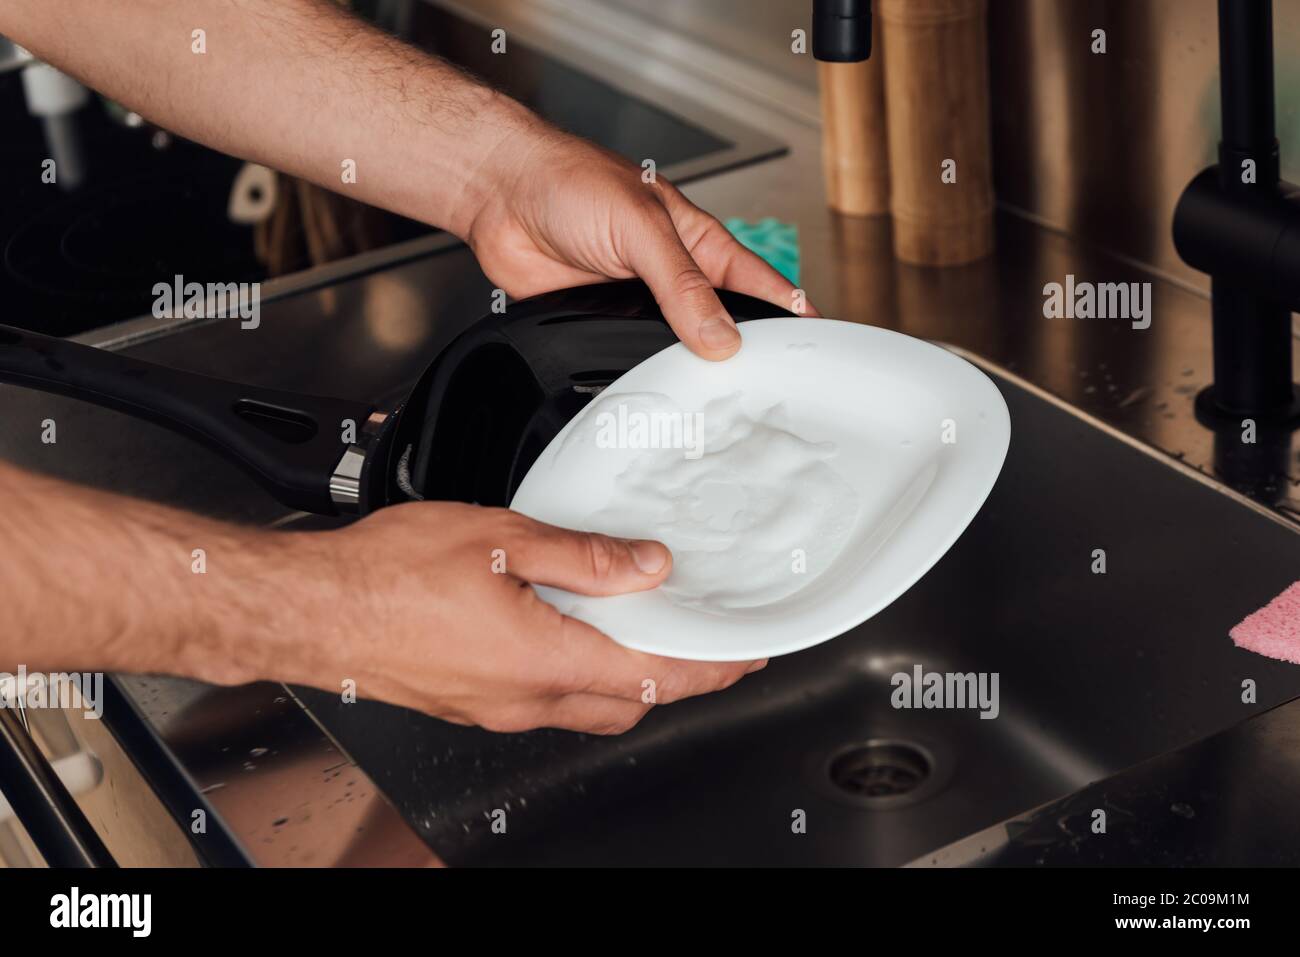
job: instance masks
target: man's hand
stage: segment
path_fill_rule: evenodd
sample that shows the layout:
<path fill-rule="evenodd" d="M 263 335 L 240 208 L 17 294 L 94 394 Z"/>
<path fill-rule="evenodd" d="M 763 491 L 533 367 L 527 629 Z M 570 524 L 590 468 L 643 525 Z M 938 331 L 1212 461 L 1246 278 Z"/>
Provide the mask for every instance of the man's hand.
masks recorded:
<path fill-rule="evenodd" d="M 651 541 L 631 542 L 551 527 L 509 511 L 449 503 L 412 503 L 385 509 L 344 530 L 320 533 L 273 533 L 282 557 L 266 570 L 285 605 L 269 621 L 234 624 L 235 630 L 251 627 L 249 648 L 268 675 L 336 691 L 347 678 L 356 681 L 357 694 L 414 708 L 454 722 L 511 732 L 543 726 L 615 734 L 631 728 L 652 706 L 727 687 L 766 662 L 699 663 L 663 658 L 627 650 L 587 624 L 567 617 L 539 598 L 529 583 L 552 585 L 585 594 L 606 595 L 651 589 L 666 579 L 672 563 L 667 548 Z"/>
<path fill-rule="evenodd" d="M 715 287 L 752 295 L 786 309 L 794 309 L 795 287 L 759 257 L 740 244 L 716 218 L 700 210 L 663 178 L 644 183 L 641 169 L 593 145 L 539 124 L 521 126 L 498 152 L 503 159 L 482 167 L 495 185 L 475 191 L 487 199 L 472 220 L 466 237 L 487 276 L 513 297 L 523 298 L 555 289 L 613 279 L 640 277 L 648 284 L 667 319 L 682 340 L 696 353 L 708 359 L 726 359 L 740 348 L 740 334 L 714 292 Z"/>

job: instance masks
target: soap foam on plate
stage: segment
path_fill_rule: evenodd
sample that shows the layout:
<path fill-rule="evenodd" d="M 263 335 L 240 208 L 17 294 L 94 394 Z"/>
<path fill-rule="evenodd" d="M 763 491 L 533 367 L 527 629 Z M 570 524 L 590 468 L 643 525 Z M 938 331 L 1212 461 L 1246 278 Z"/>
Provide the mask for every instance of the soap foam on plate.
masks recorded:
<path fill-rule="evenodd" d="M 583 528 L 625 538 L 653 538 L 667 544 L 673 555 L 673 571 L 661 590 L 674 604 L 718 615 L 768 607 L 801 591 L 833 563 L 855 526 L 859 510 L 858 494 L 833 466 L 839 454 L 834 443 L 814 441 L 800 434 L 782 402 L 752 414 L 745 412 L 743 392 L 731 392 L 710 402 L 697 414 L 682 409 L 666 396 L 654 393 L 622 394 L 599 398 L 581 424 L 565 437 L 564 446 L 599 444 L 602 428 L 617 422 L 660 423 L 659 447 L 637 449 L 616 477 L 612 494 L 589 513 Z M 669 435 L 681 440 L 663 448 Z"/>

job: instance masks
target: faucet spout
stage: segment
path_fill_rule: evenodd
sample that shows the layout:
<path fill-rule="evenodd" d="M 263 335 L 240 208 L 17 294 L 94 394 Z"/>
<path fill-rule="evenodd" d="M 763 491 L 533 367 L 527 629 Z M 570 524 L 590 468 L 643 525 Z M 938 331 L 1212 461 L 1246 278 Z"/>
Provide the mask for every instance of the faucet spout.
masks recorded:
<path fill-rule="evenodd" d="M 1274 62 L 1271 0 L 1219 0 L 1219 26 L 1221 125 L 1220 164 L 1226 174 L 1240 169 L 1244 160 L 1254 160 L 1257 167 L 1255 184 L 1245 184 L 1239 176 L 1225 175 L 1227 189 L 1236 189 L 1241 186 L 1276 183 L 1279 179 L 1278 144 L 1275 134 Z"/>

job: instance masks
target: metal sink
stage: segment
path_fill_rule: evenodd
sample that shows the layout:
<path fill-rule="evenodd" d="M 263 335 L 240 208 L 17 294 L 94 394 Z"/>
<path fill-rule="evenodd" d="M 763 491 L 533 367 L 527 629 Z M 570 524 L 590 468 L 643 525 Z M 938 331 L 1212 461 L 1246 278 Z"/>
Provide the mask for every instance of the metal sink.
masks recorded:
<path fill-rule="evenodd" d="M 1208 735 L 1300 693 L 1300 670 L 1234 649 L 1226 635 L 1230 626 L 1291 583 L 1300 564 L 1300 536 L 1269 513 L 1221 490 L 1170 460 L 1162 460 L 1003 376 L 996 377 L 1013 415 L 1013 441 L 1004 473 L 984 509 L 951 552 L 916 586 L 882 614 L 835 641 L 780 659 L 726 692 L 657 709 L 631 733 L 610 739 L 553 731 L 497 736 L 379 704 L 340 705 L 337 697 L 296 688 L 304 702 L 443 859 L 453 864 L 829 864 L 898 865 L 1150 757 Z M 1000 715 L 984 721 L 975 710 L 895 710 L 890 676 L 917 666 L 940 672 L 997 672 Z M 1094 549 L 1105 549 L 1107 572 L 1093 574 Z M 1257 702 L 1242 703 L 1242 681 L 1256 683 Z"/>
<path fill-rule="evenodd" d="M 1013 435 L 1008 461 L 991 498 L 951 552 L 918 584 L 883 613 L 841 638 L 773 663 L 725 693 L 657 709 L 633 733 L 610 739 L 550 731 L 498 736 L 372 702 L 342 705 L 336 695 L 295 688 L 307 714 L 275 683 L 226 688 L 152 676 L 113 676 L 121 693 L 105 715 L 178 821 L 205 807 L 213 824 L 202 849 L 207 861 L 299 864 L 412 861 L 429 846 L 451 864 L 558 863 L 902 864 L 1128 767 L 1224 729 L 1300 694 L 1300 670 L 1239 651 L 1225 637 L 1230 627 L 1300 576 L 1300 535 L 1276 515 L 995 371 L 1011 411 Z M 431 307 L 418 297 L 376 298 L 373 285 L 350 284 L 276 304 L 275 338 L 256 351 L 236 346 L 238 330 L 212 324 L 135 345 L 135 353 L 191 369 L 313 391 L 329 376 L 372 396 L 415 374 L 485 301 L 490 285 L 465 265 L 469 254 L 454 250 L 410 265 L 384 282 L 445 290 Z M 180 437 L 69 400 L 9 389 L 0 447 L 17 462 L 231 518 L 265 523 L 282 516 L 242 473 Z M 997 672 L 1000 716 L 982 721 L 975 711 L 903 711 L 891 707 L 891 676 L 918 666 L 937 672 Z M 369 324 L 321 322 L 321 309 L 393 321 L 402 302 L 429 338 L 399 357 L 376 349 Z M 36 432 L 20 425 L 55 414 L 77 454 L 50 459 Z M 323 358 L 316 364 L 293 363 L 297 345 L 311 336 Z M 1107 574 L 1092 574 L 1094 549 L 1106 550 Z M 1243 704 L 1241 683 L 1256 682 L 1257 702 Z M 792 830 L 797 810 L 804 812 L 806 834 Z"/>

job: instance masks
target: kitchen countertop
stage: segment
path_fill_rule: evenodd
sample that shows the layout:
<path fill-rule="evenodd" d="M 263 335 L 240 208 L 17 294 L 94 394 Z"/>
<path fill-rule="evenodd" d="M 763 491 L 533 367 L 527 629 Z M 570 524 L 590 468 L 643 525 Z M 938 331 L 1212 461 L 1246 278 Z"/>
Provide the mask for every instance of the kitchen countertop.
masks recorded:
<path fill-rule="evenodd" d="M 709 106 L 790 144 L 789 155 L 689 185 L 687 195 L 721 217 L 778 217 L 799 226 L 804 287 L 823 314 L 877 325 L 955 345 L 1013 372 L 1110 427 L 1245 493 L 1300 528 L 1300 482 L 1290 436 L 1248 449 L 1195 423 L 1191 398 L 1210 378 L 1209 302 L 1205 296 L 1009 213 L 998 214 L 996 255 L 978 264 L 940 271 L 894 262 L 887 219 L 850 219 L 829 212 L 822 201 L 816 120 L 804 90 L 776 76 L 760 82 L 713 83 Z M 119 678 L 157 754 L 181 771 L 172 809 L 187 817 L 190 784 L 251 860 L 261 863 L 331 863 L 371 853 L 382 860 L 420 860 L 424 849 L 375 786 L 279 684 L 217 689 L 171 678 Z M 148 319 L 107 330 L 96 339 L 174 365 L 292 390 L 330 381 L 343 394 L 377 401 L 396 396 L 463 325 L 487 311 L 491 285 L 449 247 L 414 262 L 264 304 L 260 348 L 249 350 L 231 325 L 211 322 L 164 330 Z M 1298 841 L 1286 802 L 1269 796 L 1296 791 L 1296 766 L 1285 757 L 1300 739 L 1300 701 L 1279 708 L 1052 805 L 1074 836 L 1074 817 L 1108 796 L 1117 807 L 1186 805 L 1162 824 L 1149 814 L 1132 826 L 1121 810 L 1110 815 L 1113 842 L 1012 840 L 1001 853 L 946 851 L 940 863 L 1061 862 L 1106 853 L 1108 862 L 1168 863 L 1176 837 L 1183 862 L 1239 862 L 1270 833 L 1294 851 Z M 234 520 L 270 523 L 290 518 L 236 468 L 158 428 L 57 398 L 16 391 L 5 400 L 16 413 L 0 424 L 0 453 L 21 465 Z M 633 87 L 647 77 L 697 96 L 702 70 L 714 77 L 727 66 L 717 57 L 693 73 L 690 39 L 600 25 L 601 43 L 587 45 L 571 20 L 477 4 L 520 35 L 562 52 L 585 49 L 583 64 Z M 1043 319 L 1042 287 L 1069 274 L 1109 282 L 1153 281 L 1154 319 L 1144 332 L 1116 322 Z M 59 419 L 61 455 L 54 459 L 22 424 L 28 414 Z M 1015 819 L 1003 832 L 1038 833 L 1052 819 L 1046 809 Z M 1251 814 L 1251 825 L 1229 831 L 1222 826 L 1222 811 Z"/>

